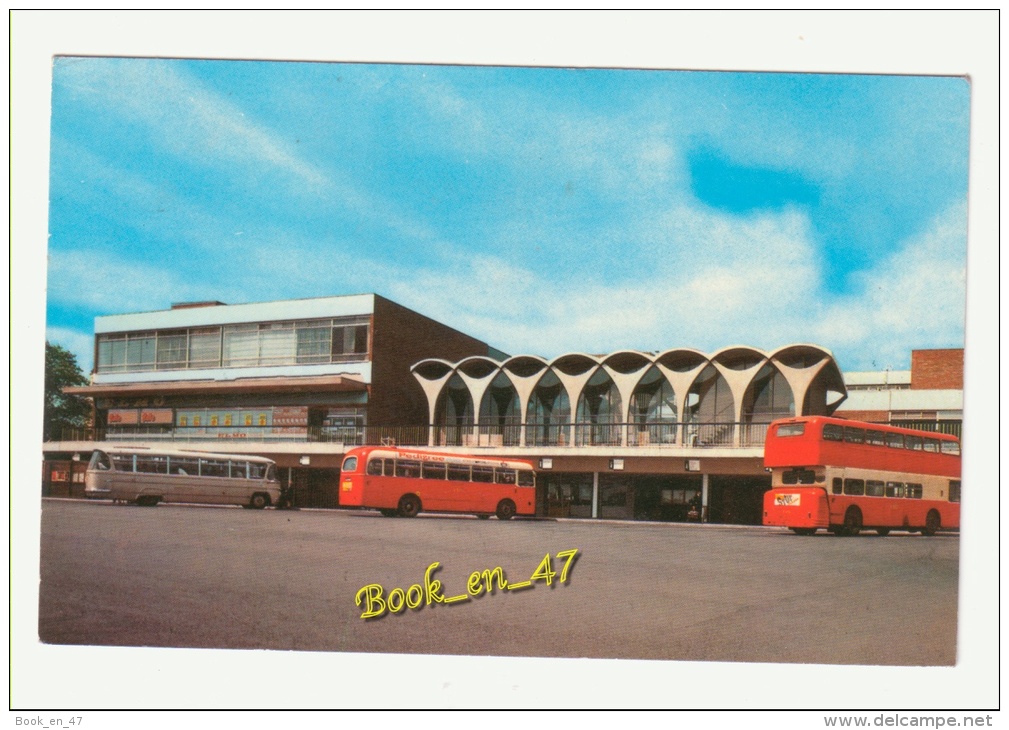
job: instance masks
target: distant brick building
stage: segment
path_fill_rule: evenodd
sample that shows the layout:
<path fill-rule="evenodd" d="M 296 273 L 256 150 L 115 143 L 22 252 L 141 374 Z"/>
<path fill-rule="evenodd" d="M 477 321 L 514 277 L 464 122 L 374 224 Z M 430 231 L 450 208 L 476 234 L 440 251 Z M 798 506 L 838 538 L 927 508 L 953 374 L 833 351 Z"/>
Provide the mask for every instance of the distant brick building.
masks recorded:
<path fill-rule="evenodd" d="M 853 372 L 843 374 L 849 397 L 840 405 L 835 416 L 873 422 L 888 423 L 926 430 L 933 430 L 960 435 L 963 416 L 963 375 L 964 349 L 913 350 L 910 371 Z"/>

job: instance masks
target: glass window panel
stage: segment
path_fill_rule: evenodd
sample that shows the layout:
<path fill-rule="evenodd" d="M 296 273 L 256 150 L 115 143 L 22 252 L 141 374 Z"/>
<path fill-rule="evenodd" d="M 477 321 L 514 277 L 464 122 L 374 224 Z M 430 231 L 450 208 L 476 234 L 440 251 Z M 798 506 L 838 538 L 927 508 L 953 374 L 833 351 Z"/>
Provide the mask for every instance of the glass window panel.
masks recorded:
<path fill-rule="evenodd" d="M 865 442 L 869 444 L 882 446 L 886 444 L 886 434 L 880 431 L 871 430 L 867 430 L 866 435 Z"/>
<path fill-rule="evenodd" d="M 396 460 L 396 477 L 407 477 L 416 478 L 420 476 L 420 462 L 411 460 Z"/>
<path fill-rule="evenodd" d="M 494 471 L 493 467 L 477 466 L 472 467 L 472 481 L 487 483 L 493 482 L 494 478 Z"/>
<path fill-rule="evenodd" d="M 516 473 L 514 469 L 504 469 L 500 468 L 496 469 L 495 478 L 495 482 L 501 484 L 514 484 L 516 479 Z"/>
<path fill-rule="evenodd" d="M 905 436 L 905 448 L 918 451 L 922 450 L 922 438 L 915 436 Z"/>
<path fill-rule="evenodd" d="M 321 322 L 303 323 L 297 327 L 297 362 L 304 363 L 328 362 L 331 357 L 331 348 L 332 328 L 330 322 Z"/>
<path fill-rule="evenodd" d="M 259 363 L 259 330 L 257 325 L 238 325 L 223 328 L 223 365 L 228 366 L 253 366 Z"/>
<path fill-rule="evenodd" d="M 904 496 L 904 487 L 903 483 L 897 482 L 887 482 L 885 489 L 885 496 L 901 498 Z"/>
<path fill-rule="evenodd" d="M 844 495 L 863 495 L 865 492 L 865 484 L 863 480 L 859 479 L 844 479 Z"/>
<path fill-rule="evenodd" d="M 937 453 L 939 452 L 939 442 L 937 439 L 929 438 L 925 438 L 923 442 L 924 451 L 928 452 Z"/>
<path fill-rule="evenodd" d="M 866 496 L 884 496 L 884 483 L 881 481 L 871 480 L 867 480 L 865 486 L 865 492 Z"/>
<path fill-rule="evenodd" d="M 382 459 L 371 459 L 367 465 L 367 474 L 371 476 L 382 476 Z"/>
<path fill-rule="evenodd" d="M 260 352 L 259 364 L 266 365 L 288 364 L 296 361 L 296 334 L 293 323 L 272 323 L 259 326 Z"/>
<path fill-rule="evenodd" d="M 470 470 L 468 466 L 453 464 L 449 464 L 447 468 L 447 479 L 454 481 L 470 481 Z"/>
<path fill-rule="evenodd" d="M 823 439 L 831 441 L 841 441 L 843 436 L 843 430 L 841 426 L 834 424 L 825 424 L 823 427 Z"/>
<path fill-rule="evenodd" d="M 518 486 L 530 487 L 535 485 L 534 471 L 522 469 L 517 472 L 517 482 Z"/>
<path fill-rule="evenodd" d="M 956 455 L 960 455 L 960 444 L 955 441 L 945 441 L 945 440 L 941 442 L 941 449 L 942 453 Z"/>
<path fill-rule="evenodd" d="M 893 448 L 904 448 L 904 438 L 902 434 L 894 433 L 888 433 L 886 437 L 887 446 Z"/>
<path fill-rule="evenodd" d="M 446 468 L 444 463 L 438 463 L 422 462 L 422 478 L 444 480 L 446 477 Z"/>
<path fill-rule="evenodd" d="M 221 328 L 202 328 L 189 331 L 189 368 L 216 367 L 221 365 Z"/>
<path fill-rule="evenodd" d="M 845 426 L 844 429 L 844 441 L 850 443 L 863 443 L 865 439 L 865 430 L 861 428 L 849 427 Z"/>
<path fill-rule="evenodd" d="M 185 367 L 188 342 L 187 333 L 159 333 L 157 340 L 157 365 L 159 369 L 172 369 Z"/>

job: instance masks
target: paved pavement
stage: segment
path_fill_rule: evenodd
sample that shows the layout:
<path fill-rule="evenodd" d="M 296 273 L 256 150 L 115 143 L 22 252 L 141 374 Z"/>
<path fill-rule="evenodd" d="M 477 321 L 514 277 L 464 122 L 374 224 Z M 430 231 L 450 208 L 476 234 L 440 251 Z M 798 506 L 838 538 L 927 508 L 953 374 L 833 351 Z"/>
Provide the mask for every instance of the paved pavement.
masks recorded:
<path fill-rule="evenodd" d="M 537 657 L 582 657 L 847 664 L 946 665 L 955 664 L 959 538 L 956 534 L 835 537 L 825 534 L 803 538 L 777 529 L 613 522 L 498 520 L 423 515 L 414 519 L 392 519 L 361 511 L 284 511 L 163 505 L 153 508 L 64 500 L 43 501 L 39 637 L 51 644 L 280 649 Z M 437 603 L 437 597 L 466 596 L 469 574 L 500 567 L 510 585 L 533 579 L 546 554 L 556 575 L 525 588 L 502 589 L 454 602 Z M 384 602 L 398 586 L 393 602 L 421 605 L 365 621 L 354 597 L 363 587 L 380 584 Z M 578 549 L 561 583 L 564 552 Z"/>

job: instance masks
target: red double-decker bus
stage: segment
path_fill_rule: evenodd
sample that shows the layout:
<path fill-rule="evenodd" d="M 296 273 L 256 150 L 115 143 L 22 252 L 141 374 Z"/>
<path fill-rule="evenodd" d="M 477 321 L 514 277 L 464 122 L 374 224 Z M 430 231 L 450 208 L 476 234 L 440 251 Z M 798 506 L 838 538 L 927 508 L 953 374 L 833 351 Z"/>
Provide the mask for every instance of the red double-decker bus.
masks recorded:
<path fill-rule="evenodd" d="M 811 535 L 822 527 L 838 535 L 857 535 L 863 528 L 875 530 L 881 536 L 895 529 L 934 535 L 939 529 L 959 528 L 961 459 L 959 439 L 951 435 L 824 417 L 803 417 L 776 421 L 769 426 L 765 443 L 764 465 L 772 473 L 772 487 L 764 496 L 764 525 L 788 527 L 798 534 Z"/>
<path fill-rule="evenodd" d="M 359 447 L 348 451 L 342 466 L 340 496 L 340 506 L 356 506 L 377 509 L 385 516 L 414 517 L 421 511 L 469 513 L 487 520 L 492 514 L 505 521 L 516 515 L 533 515 L 535 511 L 535 474 L 531 462 L 509 459 L 505 460 L 391 447 Z"/>

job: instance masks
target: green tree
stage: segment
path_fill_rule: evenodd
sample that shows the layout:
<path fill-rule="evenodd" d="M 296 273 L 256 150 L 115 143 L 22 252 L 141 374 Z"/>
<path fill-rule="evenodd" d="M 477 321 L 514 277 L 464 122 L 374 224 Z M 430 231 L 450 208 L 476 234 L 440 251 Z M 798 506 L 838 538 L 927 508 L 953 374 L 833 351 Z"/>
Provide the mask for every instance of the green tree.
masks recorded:
<path fill-rule="evenodd" d="M 63 387 L 88 385 L 88 381 L 78 364 L 75 355 L 61 346 L 50 344 L 47 340 L 46 344 L 45 367 L 44 434 L 44 440 L 61 439 L 64 429 L 87 427 L 91 416 L 91 408 L 89 402 L 81 397 L 63 393 Z"/>

